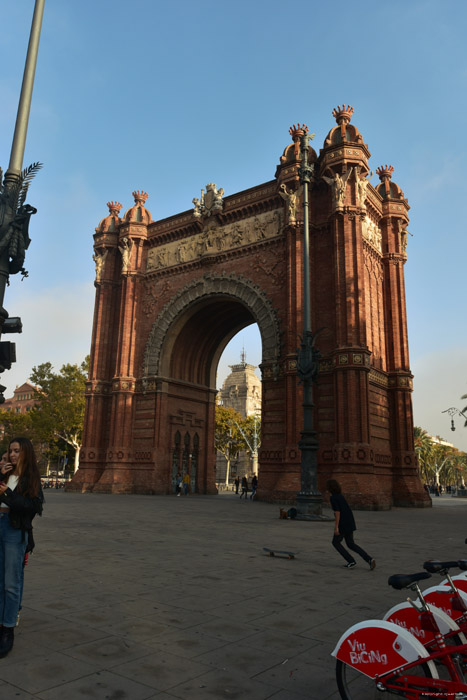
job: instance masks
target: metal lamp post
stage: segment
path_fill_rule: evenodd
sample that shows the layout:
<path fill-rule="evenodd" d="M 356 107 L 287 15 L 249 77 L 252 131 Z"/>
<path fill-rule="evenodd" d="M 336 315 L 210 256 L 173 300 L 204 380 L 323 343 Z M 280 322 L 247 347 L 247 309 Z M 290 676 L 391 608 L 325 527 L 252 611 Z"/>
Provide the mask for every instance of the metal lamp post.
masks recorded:
<path fill-rule="evenodd" d="M 23 267 L 25 252 L 29 245 L 28 227 L 30 218 L 37 210 L 24 202 L 31 179 L 42 165 L 35 163 L 22 173 L 22 168 L 38 50 L 45 0 L 36 0 L 24 72 L 9 165 L 3 181 L 0 174 L 0 338 L 3 333 L 21 332 L 22 324 L 19 318 L 10 318 L 8 313 L 3 307 L 6 284 L 10 275 L 20 272 L 26 274 Z M 0 342 L 0 372 L 11 367 L 11 363 L 16 360 L 14 343 Z M 0 404 L 4 401 L 3 393 L 5 387 L 0 386 Z"/>
<path fill-rule="evenodd" d="M 313 172 L 313 166 L 308 164 L 308 142 L 315 135 L 309 135 L 307 126 L 303 125 L 300 140 L 301 165 L 299 173 L 303 199 L 303 231 L 304 235 L 303 250 L 303 333 L 297 359 L 297 373 L 300 381 L 303 385 L 303 429 L 299 446 L 301 453 L 301 488 L 296 498 L 296 503 L 299 519 L 316 520 L 322 520 L 322 496 L 318 489 L 317 481 L 318 465 L 317 454 L 319 445 L 316 432 L 313 425 L 313 383 L 318 372 L 320 355 L 314 344 L 316 336 L 311 329 L 310 266 L 309 239 L 309 186 Z"/>

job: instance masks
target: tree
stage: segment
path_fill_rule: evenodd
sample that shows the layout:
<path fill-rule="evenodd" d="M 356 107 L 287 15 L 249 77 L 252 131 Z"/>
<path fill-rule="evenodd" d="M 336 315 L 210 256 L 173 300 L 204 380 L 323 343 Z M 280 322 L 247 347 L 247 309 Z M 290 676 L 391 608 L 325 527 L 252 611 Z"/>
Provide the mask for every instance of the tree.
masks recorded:
<path fill-rule="evenodd" d="M 462 413 L 464 414 L 464 418 L 467 414 L 467 406 L 462 409 Z M 461 398 L 462 400 L 467 399 L 467 394 L 464 394 Z M 467 427 L 467 417 L 464 424 L 464 427 Z"/>
<path fill-rule="evenodd" d="M 23 436 L 29 437 L 32 440 L 34 440 L 33 429 L 30 413 L 16 413 L 12 411 L 0 411 L 0 426 L 2 426 L 2 439 L 0 445 L 0 449 L 3 453 L 7 448 L 9 443 L 14 437 Z"/>
<path fill-rule="evenodd" d="M 79 464 L 79 453 L 81 448 L 85 401 L 85 382 L 87 378 L 89 363 L 89 356 L 81 365 L 75 364 L 64 364 L 59 372 L 55 373 L 50 362 L 45 363 L 33 368 L 30 379 L 38 388 L 34 394 L 39 403 L 30 413 L 33 426 L 44 442 L 51 442 L 60 438 L 70 445 L 74 451 L 74 471 L 77 471 Z"/>
<path fill-rule="evenodd" d="M 414 428 L 414 444 L 419 463 L 420 475 L 424 483 L 428 483 L 431 481 L 430 476 L 430 459 L 433 447 L 433 443 L 431 438 L 423 428 L 416 426 Z"/>
<path fill-rule="evenodd" d="M 257 473 L 258 461 L 258 451 L 261 444 L 261 418 L 257 415 L 250 415 L 242 419 L 239 425 L 241 433 L 247 448 L 251 455 L 253 462 L 253 469 L 254 473 Z"/>
<path fill-rule="evenodd" d="M 229 482 L 231 460 L 236 457 L 240 450 L 245 449 L 246 445 L 238 426 L 242 422 L 242 418 L 240 414 L 232 408 L 227 408 L 223 406 L 217 405 L 215 419 L 215 448 L 223 455 L 226 460 L 226 478 L 225 482 L 227 486 Z"/>

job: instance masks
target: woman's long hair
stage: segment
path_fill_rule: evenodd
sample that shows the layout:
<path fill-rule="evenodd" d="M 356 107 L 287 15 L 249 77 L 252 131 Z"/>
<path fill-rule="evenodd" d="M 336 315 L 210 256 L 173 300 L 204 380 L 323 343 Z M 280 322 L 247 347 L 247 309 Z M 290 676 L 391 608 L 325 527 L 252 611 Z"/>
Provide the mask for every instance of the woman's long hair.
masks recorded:
<path fill-rule="evenodd" d="M 20 446 L 20 452 L 18 462 L 19 470 L 21 474 L 18 484 L 18 490 L 24 495 L 34 498 L 39 495 L 41 486 L 40 476 L 35 453 L 32 443 L 27 437 L 15 437 L 10 441 L 8 451 L 9 456 L 12 443 L 17 442 Z"/>

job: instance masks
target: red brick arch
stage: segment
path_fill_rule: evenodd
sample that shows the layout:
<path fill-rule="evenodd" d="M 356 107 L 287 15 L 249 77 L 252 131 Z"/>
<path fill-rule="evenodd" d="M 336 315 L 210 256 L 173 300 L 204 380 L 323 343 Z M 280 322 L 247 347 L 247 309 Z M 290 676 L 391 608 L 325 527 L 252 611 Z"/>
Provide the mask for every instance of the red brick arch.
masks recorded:
<path fill-rule="evenodd" d="M 190 210 L 154 222 L 145 205 L 148 194 L 135 190 L 135 204 L 120 218 L 120 203 L 109 202 L 110 215 L 102 220 L 95 233 L 96 299 L 81 461 L 70 488 L 111 492 L 171 493 L 174 470 L 180 465 L 190 474 L 192 489 L 202 493 L 216 493 L 214 426 L 217 363 L 228 341 L 242 328 L 256 322 L 262 338 L 262 439 L 259 457 L 259 498 L 293 502 L 300 487 L 300 438 L 303 424 L 302 389 L 297 377 L 297 348 L 303 325 L 303 208 L 300 202 L 300 127 L 291 127 L 292 142 L 282 155 L 273 180 L 227 196 L 212 182 Z M 385 508 L 396 505 L 425 505 L 430 501 L 420 483 L 415 462 L 404 274 L 409 206 L 400 188 L 391 182 L 392 166 L 377 170 L 383 184 L 375 188 L 370 181 L 369 150 L 357 128 L 349 124 L 354 109 L 347 107 L 333 110 L 338 125 L 330 132 L 318 154 L 309 147 L 309 160 L 315 167 L 309 198 L 311 327 L 327 329 L 316 342 L 322 356 L 314 394 L 316 428 L 319 445 L 318 485 L 323 491 L 326 478 L 337 477 L 352 504 L 367 508 Z"/>

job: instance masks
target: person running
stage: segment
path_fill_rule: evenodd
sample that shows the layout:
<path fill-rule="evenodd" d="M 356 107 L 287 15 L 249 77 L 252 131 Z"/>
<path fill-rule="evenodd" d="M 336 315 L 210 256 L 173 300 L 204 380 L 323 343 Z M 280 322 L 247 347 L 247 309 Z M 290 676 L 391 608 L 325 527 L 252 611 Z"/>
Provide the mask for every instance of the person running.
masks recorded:
<path fill-rule="evenodd" d="M 25 553 L 32 550 L 34 544 L 32 536 L 32 521 L 35 515 L 42 515 L 43 496 L 39 472 L 33 446 L 28 438 L 18 437 L 10 442 L 8 452 L 9 461 L 0 467 L 1 476 L 0 487 L 0 659 L 11 651 L 14 641 L 14 631 L 21 602 L 24 576 L 24 565 Z"/>
<path fill-rule="evenodd" d="M 342 493 L 340 484 L 335 480 L 332 479 L 327 481 L 326 488 L 330 493 L 330 504 L 334 512 L 335 520 L 334 533 L 332 544 L 346 561 L 345 568 L 352 568 L 356 566 L 356 562 L 352 555 L 348 553 L 341 543 L 343 539 L 350 550 L 356 553 L 363 558 L 365 562 L 369 564 L 370 570 L 374 569 L 376 565 L 375 559 L 370 556 L 360 547 L 354 541 L 353 534 L 356 529 L 355 520 L 351 509 Z"/>

